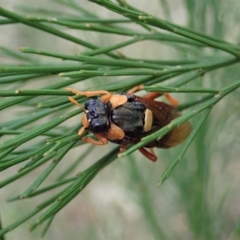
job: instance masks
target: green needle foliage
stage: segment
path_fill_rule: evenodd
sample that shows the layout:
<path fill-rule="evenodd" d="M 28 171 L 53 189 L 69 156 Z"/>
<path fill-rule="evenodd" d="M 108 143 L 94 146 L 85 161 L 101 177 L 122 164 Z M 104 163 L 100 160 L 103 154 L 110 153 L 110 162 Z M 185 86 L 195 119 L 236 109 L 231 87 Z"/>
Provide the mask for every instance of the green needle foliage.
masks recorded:
<path fill-rule="evenodd" d="M 227 176 L 224 171 L 230 166 L 227 162 L 237 166 L 236 159 L 238 155 L 235 150 L 239 150 L 239 98 L 240 76 L 239 66 L 240 58 L 239 33 L 228 30 L 238 28 L 239 14 L 235 13 L 239 3 L 235 0 L 230 7 L 223 1 L 183 1 L 178 7 L 186 12 L 184 24 L 177 24 L 174 18 L 174 6 L 165 0 L 151 1 L 152 8 L 142 1 L 131 4 L 127 1 L 119 0 L 91 0 L 87 1 L 59 0 L 40 8 L 33 5 L 18 5 L 18 8 L 10 8 L 0 4 L 0 27 L 4 33 L 0 49 L 0 188 L 5 188 L 1 200 L 1 207 L 7 201 L 6 207 L 0 209 L 0 239 L 10 236 L 19 225 L 28 221 L 28 230 L 32 231 L 42 224 L 42 236 L 50 234 L 52 239 L 56 239 L 52 226 L 58 224 L 57 230 L 67 239 L 81 234 L 81 239 L 145 239 L 150 236 L 154 239 L 239 239 L 240 213 L 237 209 L 235 216 L 226 206 L 239 200 L 239 187 L 230 185 L 239 180 L 234 170 Z M 146 136 L 138 143 L 129 147 L 126 151 L 119 153 L 119 146 L 112 144 L 107 148 L 94 146 L 81 141 L 77 131 L 82 127 L 80 121 L 83 110 L 70 103 L 68 97 L 72 97 L 82 105 L 88 99 L 83 96 L 77 96 L 64 88 L 71 87 L 80 91 L 99 90 L 114 92 L 124 92 L 142 83 L 143 87 L 139 95 L 143 95 L 147 92 L 169 92 L 181 100 L 177 108 L 182 115 L 151 135 Z M 186 121 L 190 121 L 193 129 L 187 140 L 175 149 L 164 150 L 155 150 L 158 160 L 155 167 L 135 152 L 140 148 L 162 137 Z M 63 220 L 63 225 L 57 220 L 59 214 L 64 220 L 63 207 L 70 206 L 79 196 L 83 196 L 86 202 L 74 204 L 74 217 L 84 214 L 84 208 L 93 210 L 80 228 L 75 226 L 76 235 L 64 232 L 74 223 Z M 15 214 L 11 220 L 7 220 L 11 214 L 4 210 L 22 198 L 30 203 L 25 211 Z M 108 207 L 104 208 L 102 193 L 108 185 L 112 190 L 103 194 L 115 200 L 107 203 Z M 91 204 L 93 197 L 85 195 L 91 189 L 98 189 L 97 202 Z M 135 213 L 126 216 L 122 213 L 128 208 Z M 104 211 L 99 221 L 95 219 L 102 214 L 97 213 L 101 207 Z M 98 172 L 104 168 L 108 180 L 104 180 L 104 174 Z M 231 22 L 226 20 L 230 13 L 234 16 Z M 94 178 L 93 185 L 81 193 Z M 118 191 L 121 197 L 112 197 Z M 18 43 L 11 34 L 20 38 Z M 83 137 L 92 133 L 85 131 Z M 169 178 L 168 184 L 161 185 Z M 180 19 L 184 16 L 178 13 Z M 38 199 L 36 205 L 33 199 Z M 124 156 L 127 160 L 121 161 Z"/>

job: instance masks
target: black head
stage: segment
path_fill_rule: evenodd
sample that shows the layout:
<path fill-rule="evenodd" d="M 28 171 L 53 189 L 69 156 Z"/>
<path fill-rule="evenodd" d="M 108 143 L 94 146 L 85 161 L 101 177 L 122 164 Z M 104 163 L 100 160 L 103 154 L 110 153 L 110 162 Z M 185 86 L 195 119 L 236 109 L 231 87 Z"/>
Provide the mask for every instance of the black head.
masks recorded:
<path fill-rule="evenodd" d="M 85 103 L 85 107 L 87 119 L 89 123 L 89 126 L 86 128 L 94 133 L 96 133 L 107 132 L 109 128 L 109 122 L 108 115 L 110 107 L 109 104 L 107 104 L 103 103 L 100 99 L 90 99 Z"/>

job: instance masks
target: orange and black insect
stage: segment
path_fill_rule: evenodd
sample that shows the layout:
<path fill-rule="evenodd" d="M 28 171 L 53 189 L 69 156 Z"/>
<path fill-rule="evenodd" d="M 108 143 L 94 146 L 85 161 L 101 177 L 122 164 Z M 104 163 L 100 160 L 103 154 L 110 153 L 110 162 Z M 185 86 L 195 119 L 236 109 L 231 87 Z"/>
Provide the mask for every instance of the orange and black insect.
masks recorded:
<path fill-rule="evenodd" d="M 71 88 L 65 88 L 77 95 L 84 95 L 87 97 L 93 97 L 103 95 L 99 98 L 91 98 L 85 103 L 84 110 L 84 114 L 82 118 L 82 127 L 77 134 L 81 135 L 85 130 L 89 130 L 96 136 L 97 140 L 89 137 L 82 138 L 83 141 L 97 145 L 105 145 L 110 141 L 120 145 L 120 152 L 125 151 L 128 144 L 135 144 L 139 142 L 141 138 L 156 131 L 170 123 L 174 119 L 181 115 L 176 109 L 177 101 L 167 94 L 165 95 L 172 105 L 162 102 L 154 100 L 160 93 L 151 93 L 145 97 L 141 97 L 134 94 L 136 91 L 141 89 L 141 86 L 137 86 L 126 93 L 111 94 L 110 92 L 101 90 L 81 92 Z M 188 136 L 191 131 L 191 126 L 189 122 L 186 122 L 177 127 L 159 140 L 156 140 L 139 149 L 142 154 L 152 161 L 156 161 L 157 158 L 153 151 L 153 147 L 164 148 L 169 148 L 177 145 L 183 142 Z M 75 104 L 81 107 L 76 100 L 69 96 L 69 100 Z M 150 151 L 149 151 L 145 148 L 150 148 Z"/>

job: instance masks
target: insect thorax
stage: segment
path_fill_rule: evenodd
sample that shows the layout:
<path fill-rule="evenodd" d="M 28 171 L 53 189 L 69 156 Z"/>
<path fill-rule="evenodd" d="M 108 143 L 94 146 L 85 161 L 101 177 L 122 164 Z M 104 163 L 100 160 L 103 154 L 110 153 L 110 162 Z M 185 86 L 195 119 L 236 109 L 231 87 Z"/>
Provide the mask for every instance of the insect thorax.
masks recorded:
<path fill-rule="evenodd" d="M 146 107 L 140 102 L 133 101 L 131 102 L 127 102 L 124 104 L 112 110 L 111 117 L 112 122 L 122 129 L 125 133 L 129 135 L 133 134 L 134 135 L 138 133 L 143 133 L 144 129 L 144 120 Z"/>

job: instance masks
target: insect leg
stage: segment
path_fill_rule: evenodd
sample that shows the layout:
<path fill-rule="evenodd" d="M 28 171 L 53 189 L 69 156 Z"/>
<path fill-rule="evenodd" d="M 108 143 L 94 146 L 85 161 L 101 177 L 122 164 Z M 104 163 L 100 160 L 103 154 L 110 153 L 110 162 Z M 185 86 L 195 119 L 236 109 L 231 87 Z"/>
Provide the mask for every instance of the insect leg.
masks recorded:
<path fill-rule="evenodd" d="M 127 94 L 134 94 L 136 91 L 141 90 L 142 90 L 143 84 L 136 86 L 128 91 Z"/>
<path fill-rule="evenodd" d="M 178 100 L 177 100 L 170 95 L 169 93 L 163 93 L 163 94 L 164 94 L 167 99 L 172 105 L 173 106 L 175 106 L 175 108 L 178 104 Z M 142 84 L 140 85 L 139 85 L 131 89 L 126 93 L 129 94 L 134 94 L 136 91 L 141 90 L 142 90 L 143 86 L 143 84 Z M 145 98 L 152 99 L 154 99 L 160 95 L 161 95 L 162 93 L 159 92 L 151 92 L 153 93 L 149 93 L 148 96 L 147 94 Z"/>
<path fill-rule="evenodd" d="M 106 94 L 101 97 L 101 101 L 105 103 L 111 99 L 112 95 L 112 94 L 106 91 L 105 90 Z"/>
<path fill-rule="evenodd" d="M 158 159 L 157 158 L 152 149 L 151 152 L 148 151 L 144 148 L 140 148 L 139 151 L 146 157 L 150 160 L 154 162 Z"/>
<path fill-rule="evenodd" d="M 178 104 L 178 100 L 174 98 L 168 93 L 162 93 L 164 94 L 167 99 L 171 104 L 172 106 L 176 107 Z M 153 92 L 148 94 L 144 97 L 150 99 L 154 99 L 160 95 L 163 94 L 159 92 Z"/>
<path fill-rule="evenodd" d="M 78 131 L 78 135 L 82 135 L 85 129 L 85 127 L 83 127 Z"/>
<path fill-rule="evenodd" d="M 144 97 L 150 99 L 154 99 L 162 94 L 159 92 L 152 92 L 148 94 Z"/>
<path fill-rule="evenodd" d="M 65 88 L 65 90 L 69 91 L 77 95 L 82 96 L 91 97 L 99 95 L 109 96 L 109 98 L 113 95 L 109 92 L 104 90 L 88 91 L 82 92 L 72 88 Z"/>
<path fill-rule="evenodd" d="M 94 134 L 97 138 L 99 140 L 92 139 L 94 138 L 86 137 L 82 138 L 82 141 L 96 145 L 106 145 L 108 142 L 107 138 L 106 138 L 100 134 Z"/>
<path fill-rule="evenodd" d="M 125 144 L 120 144 L 120 147 L 119 152 L 121 153 L 125 151 L 126 151 L 127 147 Z"/>
<path fill-rule="evenodd" d="M 173 98 L 169 93 L 164 93 L 164 94 L 167 99 L 171 104 L 172 106 L 176 107 L 178 104 L 179 103 L 177 99 Z"/>

